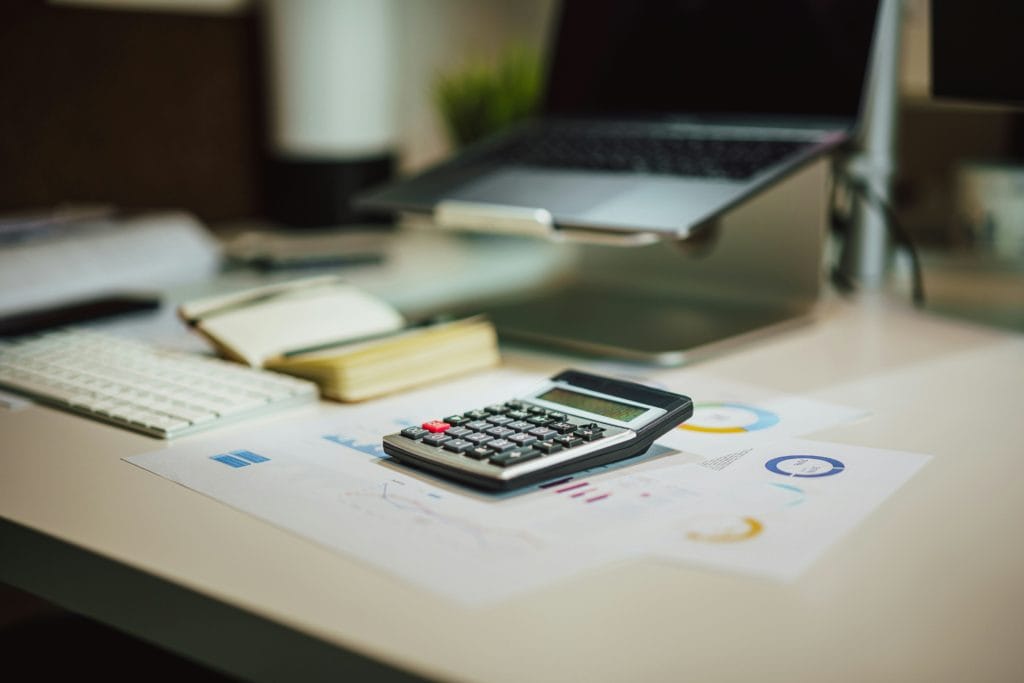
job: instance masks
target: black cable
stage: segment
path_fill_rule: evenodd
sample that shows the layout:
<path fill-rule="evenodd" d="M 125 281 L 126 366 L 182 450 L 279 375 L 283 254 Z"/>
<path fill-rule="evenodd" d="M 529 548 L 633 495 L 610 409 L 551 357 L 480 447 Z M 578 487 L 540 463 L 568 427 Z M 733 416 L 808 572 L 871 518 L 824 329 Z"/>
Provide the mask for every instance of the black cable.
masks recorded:
<path fill-rule="evenodd" d="M 898 219 L 892 206 L 876 192 L 864 181 L 852 178 L 844 174 L 843 183 L 882 213 L 886 227 L 894 243 L 904 248 L 910 256 L 912 269 L 912 298 L 915 306 L 923 307 L 925 303 L 925 296 L 922 270 L 917 249 L 909 233 Z M 849 248 L 849 242 L 853 234 L 848 217 L 839 216 L 833 201 L 832 214 L 833 226 L 845 232 L 845 241 L 844 248 Z M 842 267 L 835 267 L 833 271 L 833 283 L 838 281 L 837 286 L 847 291 L 853 287 Z"/>
<path fill-rule="evenodd" d="M 843 250 L 847 249 L 851 228 L 851 220 L 849 215 L 842 214 L 838 208 L 838 189 L 840 184 L 837 180 L 832 183 L 829 202 L 829 219 L 832 232 L 842 238 Z M 841 251 L 838 262 L 832 265 L 829 272 L 831 282 L 838 292 L 843 295 L 849 295 L 856 289 L 856 285 L 843 266 L 844 259 Z"/>
<path fill-rule="evenodd" d="M 915 306 L 923 307 L 925 303 L 925 296 L 922 270 L 918 253 L 915 245 L 909 233 L 898 219 L 890 203 L 885 200 L 866 183 L 862 181 L 853 181 L 850 186 L 858 193 L 882 212 L 885 218 L 885 222 L 894 242 L 904 248 L 911 258 L 912 274 L 912 295 Z"/>

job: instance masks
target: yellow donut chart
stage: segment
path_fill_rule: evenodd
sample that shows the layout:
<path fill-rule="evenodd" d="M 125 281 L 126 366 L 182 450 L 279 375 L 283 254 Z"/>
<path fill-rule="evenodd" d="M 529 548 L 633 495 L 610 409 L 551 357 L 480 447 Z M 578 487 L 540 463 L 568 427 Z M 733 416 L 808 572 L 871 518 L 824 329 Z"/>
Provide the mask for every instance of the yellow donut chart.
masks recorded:
<path fill-rule="evenodd" d="M 742 524 L 724 524 L 714 531 L 691 531 L 687 534 L 687 538 L 694 541 L 714 543 L 730 543 L 748 540 L 757 536 L 763 531 L 763 523 L 752 517 L 740 517 L 733 520 Z"/>
<path fill-rule="evenodd" d="M 681 424 L 678 428 L 686 431 L 716 434 L 730 434 L 750 432 L 770 428 L 779 423 L 779 416 L 773 412 L 748 404 L 732 402 L 698 403 L 690 420 Z"/>
<path fill-rule="evenodd" d="M 687 431 L 722 434 L 725 433 L 744 433 L 748 430 L 740 427 L 714 427 L 698 425 L 690 425 L 685 423 L 679 427 Z"/>

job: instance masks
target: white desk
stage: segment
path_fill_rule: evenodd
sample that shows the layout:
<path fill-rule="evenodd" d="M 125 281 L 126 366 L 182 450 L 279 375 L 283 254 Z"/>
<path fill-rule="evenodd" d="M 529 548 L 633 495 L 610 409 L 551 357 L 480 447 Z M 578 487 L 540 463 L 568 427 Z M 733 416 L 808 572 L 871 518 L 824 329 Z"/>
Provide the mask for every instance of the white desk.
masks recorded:
<path fill-rule="evenodd" d="M 496 607 L 469 610 L 218 503 L 122 461 L 121 457 L 153 450 L 157 441 L 39 406 L 0 415 L 0 580 L 249 679 L 282 680 L 417 675 L 448 680 L 521 681 L 525 680 L 870 681 L 1024 681 L 1024 583 L 1024 544 L 1017 526 L 1024 518 L 1024 424 L 1019 407 L 1024 378 L 1024 337 L 915 311 L 902 299 L 877 296 L 851 302 L 828 298 L 817 321 L 701 364 L 702 371 L 873 410 L 871 419 L 813 435 L 824 440 L 934 454 L 921 472 L 832 549 L 793 586 L 658 562 L 638 561 L 591 573 Z M 575 360 L 508 351 L 506 363 L 552 371 Z M 345 406 L 325 404 L 299 412 L 333 411 L 343 420 Z"/>

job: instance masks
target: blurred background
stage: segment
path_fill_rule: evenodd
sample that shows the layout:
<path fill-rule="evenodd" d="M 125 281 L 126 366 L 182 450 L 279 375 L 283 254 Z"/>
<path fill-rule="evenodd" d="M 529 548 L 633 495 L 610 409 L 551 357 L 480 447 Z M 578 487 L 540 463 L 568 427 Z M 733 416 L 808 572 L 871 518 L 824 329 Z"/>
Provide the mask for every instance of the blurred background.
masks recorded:
<path fill-rule="evenodd" d="M 274 58 L 266 20 L 270 3 L 242 0 L 7 0 L 0 11 L 0 87 L 5 94 L 0 129 L 0 211 L 8 213 L 72 202 L 101 202 L 128 208 L 172 207 L 190 211 L 211 224 L 267 216 L 271 192 L 267 182 L 273 157 L 280 156 L 280 123 L 275 123 Z M 1024 184 L 1024 128 L 1021 113 L 999 105 L 934 98 L 930 89 L 930 1 L 905 0 L 898 161 L 894 204 L 901 220 L 922 246 L 962 246 L 984 237 L 985 216 L 978 213 L 978 182 L 991 194 Z M 374 25 L 394 63 L 362 58 L 355 71 L 386 85 L 379 94 L 393 99 L 383 106 L 395 173 L 413 172 L 447 155 L 455 142 L 444 116 L 439 81 L 496 65 L 512 50 L 541 56 L 557 0 L 382 0 L 387 16 Z M 311 78 L 323 79 L 318 88 L 352 88 L 353 68 L 325 66 Z M 358 4 L 339 0 L 332 16 L 339 22 L 363 20 Z M 1021 220 L 1023 198 L 1018 197 L 997 210 Z M 338 25 L 339 41 L 347 28 Z"/>
<path fill-rule="evenodd" d="M 5 96 L 0 128 L 0 211 L 11 212 L 71 202 L 102 202 L 128 208 L 174 207 L 191 211 L 210 223 L 262 217 L 267 212 L 267 162 L 274 152 L 272 68 L 266 17 L 272 4 L 240 0 L 12 0 L 0 6 L 0 85 Z M 381 96 L 393 96 L 384 113 L 390 117 L 397 172 L 417 170 L 445 155 L 452 145 L 437 103 L 438 78 L 498 61 L 506 51 L 518 46 L 540 51 L 554 8 L 554 0 L 380 0 L 372 29 L 382 37 L 393 64 L 357 55 L 358 63 L 325 64 L 309 78 L 322 90 L 365 87 L 345 80 L 361 73 L 375 81 Z M 338 41 L 367 30 L 358 23 L 367 19 L 364 4 L 340 1 L 323 15 L 338 22 Z"/>

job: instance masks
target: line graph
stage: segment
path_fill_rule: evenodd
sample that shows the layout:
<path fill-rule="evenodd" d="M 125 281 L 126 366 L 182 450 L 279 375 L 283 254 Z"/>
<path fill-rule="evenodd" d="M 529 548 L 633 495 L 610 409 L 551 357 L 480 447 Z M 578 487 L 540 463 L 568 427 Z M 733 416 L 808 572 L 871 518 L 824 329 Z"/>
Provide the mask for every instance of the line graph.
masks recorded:
<path fill-rule="evenodd" d="M 342 494 L 344 500 L 356 510 L 366 515 L 371 515 L 378 521 L 392 522 L 406 530 L 420 536 L 430 535 L 434 540 L 462 547 L 496 550 L 539 551 L 548 545 L 538 537 L 519 529 L 489 524 L 456 512 L 449 513 L 440 508 L 449 501 L 444 495 L 428 488 L 409 484 L 395 478 L 368 490 L 347 491 Z"/>

